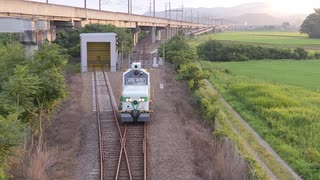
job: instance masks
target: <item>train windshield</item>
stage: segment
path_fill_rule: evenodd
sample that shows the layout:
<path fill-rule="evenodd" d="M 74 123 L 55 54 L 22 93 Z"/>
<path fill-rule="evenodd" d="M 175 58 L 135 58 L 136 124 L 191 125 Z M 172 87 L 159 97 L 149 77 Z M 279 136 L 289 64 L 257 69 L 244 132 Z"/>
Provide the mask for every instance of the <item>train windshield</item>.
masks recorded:
<path fill-rule="evenodd" d="M 147 79 L 145 78 L 127 78 L 126 81 L 125 85 L 147 85 Z"/>

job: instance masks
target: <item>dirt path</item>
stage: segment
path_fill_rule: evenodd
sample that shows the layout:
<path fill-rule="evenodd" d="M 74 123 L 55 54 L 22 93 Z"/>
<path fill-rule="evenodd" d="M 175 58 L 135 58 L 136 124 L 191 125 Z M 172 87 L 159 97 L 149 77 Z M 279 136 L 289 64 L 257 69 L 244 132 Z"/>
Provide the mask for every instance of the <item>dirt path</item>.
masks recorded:
<path fill-rule="evenodd" d="M 72 76 L 69 82 L 70 87 L 69 92 L 70 92 L 68 100 L 64 104 L 62 110 L 56 113 L 51 125 L 46 132 L 46 140 L 48 148 L 57 149 L 59 155 L 54 166 L 49 169 L 48 176 L 52 179 L 84 179 L 88 174 L 96 165 L 95 163 L 98 155 L 97 148 L 97 135 L 95 119 L 95 114 L 92 110 L 91 74 L 87 73 L 88 74 L 79 74 Z"/>

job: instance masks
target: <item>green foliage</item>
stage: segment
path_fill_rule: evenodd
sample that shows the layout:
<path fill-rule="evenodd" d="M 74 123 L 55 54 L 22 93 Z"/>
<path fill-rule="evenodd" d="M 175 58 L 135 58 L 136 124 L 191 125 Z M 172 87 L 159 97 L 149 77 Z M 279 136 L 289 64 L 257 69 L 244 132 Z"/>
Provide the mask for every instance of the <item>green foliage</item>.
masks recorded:
<path fill-rule="evenodd" d="M 314 56 L 316 59 L 320 59 L 320 52 L 315 52 Z"/>
<path fill-rule="evenodd" d="M 310 38 L 320 38 L 320 29 L 319 31 L 320 25 L 320 14 L 319 9 L 315 9 L 315 13 L 313 13 L 307 16 L 300 28 L 300 32 L 303 33 L 308 34 Z"/>
<path fill-rule="evenodd" d="M 1 116 L 0 117 L 0 164 L 1 166 L 4 162 L 4 161 L 8 154 L 10 154 L 11 150 L 12 147 L 15 146 L 19 145 L 24 135 L 24 130 L 25 126 L 18 120 L 18 115 L 16 114 L 11 114 L 5 118 Z"/>
<path fill-rule="evenodd" d="M 302 59 L 307 59 L 308 57 L 308 52 L 306 51 L 302 48 L 298 48 L 294 49 L 294 51 L 295 55 L 296 53 L 295 59 L 301 60 Z"/>
<path fill-rule="evenodd" d="M 191 90 L 195 90 L 199 88 L 203 83 L 203 80 L 207 78 L 207 74 L 203 72 L 199 64 L 195 63 L 190 63 L 186 64 L 183 64 L 181 65 L 179 70 L 178 71 L 178 79 L 187 81 L 189 86 Z"/>
<path fill-rule="evenodd" d="M 302 48 L 297 48 L 293 51 L 289 49 L 266 48 L 259 46 L 248 45 L 242 44 L 223 44 L 222 42 L 214 40 L 210 40 L 203 43 L 198 46 L 198 53 L 201 58 L 211 61 L 243 61 L 255 59 L 292 59 L 290 58 L 299 59 L 306 59 L 309 53 Z"/>
<path fill-rule="evenodd" d="M 68 61 L 68 56 L 66 55 L 66 51 L 56 44 L 50 44 L 46 43 L 41 46 L 39 50 L 35 53 L 30 65 L 34 70 L 35 74 L 40 77 L 40 84 L 42 91 L 37 94 L 37 98 L 42 102 L 45 108 L 52 109 L 56 105 L 56 101 L 58 101 L 62 98 L 66 98 L 66 84 L 65 79 L 63 75 L 64 68 Z"/>
<path fill-rule="evenodd" d="M 80 34 L 83 33 L 100 33 L 113 32 L 117 34 L 117 48 L 119 52 L 123 52 L 126 54 L 130 52 L 133 45 L 133 39 L 132 35 L 130 31 L 124 28 L 119 28 L 113 25 L 90 24 L 89 24 L 84 27 L 63 31 L 58 34 L 58 38 L 56 39 L 56 43 L 65 48 L 68 50 L 68 54 L 74 57 L 79 57 L 80 55 Z"/>
<path fill-rule="evenodd" d="M 0 95 L 0 99 L 4 102 L 0 104 L 1 112 L 8 112 L 2 114 L 8 115 L 8 113 L 13 113 L 24 114 L 29 112 L 34 111 L 35 106 L 34 105 L 34 99 L 40 88 L 39 84 L 39 80 L 38 76 L 31 75 L 29 68 L 27 66 L 17 65 L 14 69 L 13 75 L 9 77 L 7 81 L 3 82 L 2 86 L 3 90 Z"/>
<path fill-rule="evenodd" d="M 164 49 L 166 61 L 170 62 L 174 64 L 176 68 L 176 70 L 179 70 L 181 65 L 185 64 L 189 64 L 193 62 L 197 62 L 198 56 L 195 49 L 189 45 L 183 35 L 177 35 L 168 42 L 164 44 L 161 45 L 158 50 L 159 54 L 163 57 L 163 49 Z"/>
<path fill-rule="evenodd" d="M 0 170 L 3 165 L 3 160 L 10 154 L 12 149 L 19 144 L 22 138 L 25 133 L 26 129 L 34 130 L 38 125 L 38 118 L 40 110 L 44 112 L 48 112 L 54 108 L 61 99 L 66 97 L 66 83 L 63 75 L 65 65 L 68 59 L 66 55 L 66 51 L 56 44 L 44 43 L 32 57 L 28 58 L 26 57 L 22 46 L 18 44 L 9 44 L 4 46 L 0 46 Z"/>
<path fill-rule="evenodd" d="M 26 64 L 25 52 L 24 51 L 23 47 L 19 44 L 10 44 L 3 46 L 0 45 L 0 83 L 6 81 L 13 73 L 13 71 L 16 65 L 22 65 Z M 0 91 L 2 89 L 0 84 Z"/>
<path fill-rule="evenodd" d="M 320 143 L 320 136 L 319 132 L 320 126 L 320 92 L 304 88 L 266 81 L 256 79 L 252 76 L 241 76 L 233 69 L 234 74 L 230 75 L 225 73 L 224 69 L 215 63 L 204 62 L 204 68 L 211 71 L 211 75 L 210 80 L 219 90 L 228 101 L 248 122 L 274 149 L 295 171 L 305 179 L 318 179 L 320 176 L 319 170 L 320 162 L 319 158 L 320 152 L 319 141 Z M 283 72 L 277 76 L 282 79 Z M 296 71 L 291 68 L 290 71 Z M 248 69 L 252 69 L 249 65 Z"/>
<path fill-rule="evenodd" d="M 0 33 L 0 44 L 5 45 L 14 43 L 18 43 L 19 41 L 20 35 L 17 33 Z"/>
<path fill-rule="evenodd" d="M 218 99 L 218 95 L 213 93 L 213 91 L 208 88 L 210 87 L 204 86 L 200 88 L 199 88 L 193 93 L 193 97 L 198 105 L 200 106 L 201 112 L 203 116 L 212 126 L 213 127 L 215 127 L 215 119 L 220 117 L 218 115 L 219 111 L 219 107 L 216 103 Z M 220 119 L 222 119 L 221 116 Z"/>
<path fill-rule="evenodd" d="M 166 60 L 174 64 L 178 73 L 178 79 L 187 81 L 189 86 L 191 90 L 195 90 L 199 88 L 202 84 L 203 79 L 207 77 L 197 62 L 197 54 L 194 48 L 191 47 L 187 42 L 183 35 L 177 35 L 172 39 L 168 42 L 164 44 L 159 48 L 160 56 L 163 56 L 163 47 L 165 50 Z"/>

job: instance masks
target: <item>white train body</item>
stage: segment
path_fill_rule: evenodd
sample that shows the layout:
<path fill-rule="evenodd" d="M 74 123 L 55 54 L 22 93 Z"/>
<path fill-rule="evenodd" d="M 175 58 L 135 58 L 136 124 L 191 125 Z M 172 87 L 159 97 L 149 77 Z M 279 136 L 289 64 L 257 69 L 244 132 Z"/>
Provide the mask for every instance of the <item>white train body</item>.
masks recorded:
<path fill-rule="evenodd" d="M 150 75 L 146 70 L 141 68 L 141 63 L 133 63 L 131 68 L 127 70 L 127 71 L 123 73 L 123 79 L 122 90 L 121 103 L 119 108 L 121 120 L 121 122 L 145 122 L 150 120 L 150 111 L 149 107 L 150 99 Z"/>

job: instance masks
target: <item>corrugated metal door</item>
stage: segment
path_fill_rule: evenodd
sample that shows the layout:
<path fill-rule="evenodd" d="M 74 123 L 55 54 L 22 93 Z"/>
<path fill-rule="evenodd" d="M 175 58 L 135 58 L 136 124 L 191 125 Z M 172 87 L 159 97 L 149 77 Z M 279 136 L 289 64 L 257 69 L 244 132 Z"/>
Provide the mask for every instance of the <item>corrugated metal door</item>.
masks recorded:
<path fill-rule="evenodd" d="M 110 52 L 110 42 L 88 42 L 87 45 L 87 53 L 88 57 L 87 58 L 89 67 L 97 66 L 101 66 L 105 67 L 110 68 L 110 61 L 111 57 Z"/>

